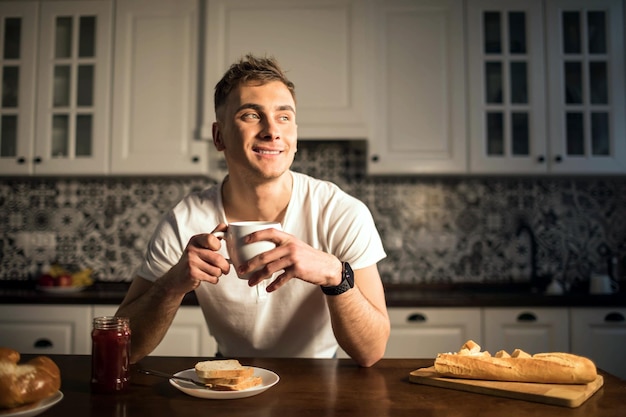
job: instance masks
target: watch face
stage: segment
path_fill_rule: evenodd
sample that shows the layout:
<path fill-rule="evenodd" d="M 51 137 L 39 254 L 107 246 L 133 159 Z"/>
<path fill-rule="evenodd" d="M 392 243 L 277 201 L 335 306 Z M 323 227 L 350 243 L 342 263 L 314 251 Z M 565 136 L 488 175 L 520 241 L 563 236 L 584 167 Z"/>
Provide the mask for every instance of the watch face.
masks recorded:
<path fill-rule="evenodd" d="M 354 274 L 352 269 L 348 262 L 344 262 L 343 265 L 344 265 L 344 269 L 343 273 L 344 275 L 344 279 L 348 281 L 350 288 L 353 288 L 354 284 Z"/>
<path fill-rule="evenodd" d="M 353 271 L 348 263 L 344 261 L 343 265 L 342 278 L 342 282 L 338 286 L 326 287 L 321 287 L 322 291 L 327 295 L 340 295 L 354 287 L 354 275 Z"/>

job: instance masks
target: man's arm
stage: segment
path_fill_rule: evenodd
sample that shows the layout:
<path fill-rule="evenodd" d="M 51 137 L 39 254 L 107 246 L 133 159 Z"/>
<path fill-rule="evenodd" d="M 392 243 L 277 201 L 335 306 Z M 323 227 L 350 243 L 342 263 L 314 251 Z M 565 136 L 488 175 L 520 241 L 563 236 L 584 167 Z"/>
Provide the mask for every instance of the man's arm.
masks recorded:
<path fill-rule="evenodd" d="M 230 266 L 223 256 L 214 251 L 219 249 L 221 244 L 217 237 L 211 234 L 200 234 L 191 238 L 180 259 L 170 270 L 157 280 L 153 282 L 137 276 L 132 282 L 128 292 L 117 311 L 117 316 L 129 317 L 132 335 L 131 350 L 131 363 L 135 363 L 153 351 L 161 341 L 170 326 L 181 303 L 186 293 L 195 289 L 204 281 L 216 284 L 223 273 L 228 273 Z M 227 226 L 219 225 L 214 231 L 222 230 Z"/>
<path fill-rule="evenodd" d="M 355 271 L 355 287 L 340 295 L 327 297 L 334 333 L 340 345 L 359 365 L 367 367 L 378 361 L 384 354 L 390 330 L 390 324 L 382 284 L 376 264 Z M 268 292 L 277 291 L 292 279 L 298 279 L 320 286 L 336 286 L 342 282 L 342 262 L 333 255 L 313 248 L 290 234 L 274 229 L 265 229 L 253 233 L 244 238 L 245 243 L 267 240 L 277 244 L 276 248 L 260 254 L 239 266 L 238 272 L 242 274 L 253 272 L 248 284 L 254 286 L 275 272 L 284 271 L 266 287 Z"/>
<path fill-rule="evenodd" d="M 355 281 L 355 287 L 337 296 L 326 296 L 329 308 L 334 333 L 341 347 L 360 365 L 366 367 L 371 366 L 383 357 L 390 332 L 390 323 L 387 311 L 383 288 L 376 264 L 369 267 L 354 271 Z"/>
<path fill-rule="evenodd" d="M 129 289 L 115 315 L 130 318 L 131 336 L 131 355 L 130 362 L 135 363 L 153 351 L 162 340 L 170 326 L 185 294 L 176 296 L 170 295 L 159 285 L 136 275 Z"/>

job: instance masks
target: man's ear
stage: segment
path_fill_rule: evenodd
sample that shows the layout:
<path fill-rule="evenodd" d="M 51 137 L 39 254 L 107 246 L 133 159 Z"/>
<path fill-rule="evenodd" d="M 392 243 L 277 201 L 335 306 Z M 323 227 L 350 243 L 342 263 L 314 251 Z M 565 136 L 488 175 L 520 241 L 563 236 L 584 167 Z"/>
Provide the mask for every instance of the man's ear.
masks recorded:
<path fill-rule="evenodd" d="M 214 122 L 212 126 L 212 128 L 213 142 L 216 149 L 216 150 L 221 151 L 225 149 L 223 138 L 218 122 Z"/>

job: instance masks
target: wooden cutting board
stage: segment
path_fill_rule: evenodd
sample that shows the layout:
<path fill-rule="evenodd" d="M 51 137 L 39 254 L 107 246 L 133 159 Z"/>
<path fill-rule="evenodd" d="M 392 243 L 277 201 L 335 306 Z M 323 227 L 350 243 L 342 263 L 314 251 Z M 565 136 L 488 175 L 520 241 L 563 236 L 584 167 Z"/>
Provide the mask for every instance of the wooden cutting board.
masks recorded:
<path fill-rule="evenodd" d="M 409 381 L 415 383 L 491 395 L 574 408 L 580 406 L 598 390 L 603 384 L 603 377 L 599 374 L 594 382 L 574 385 L 566 384 L 551 384 L 491 381 L 439 377 L 432 367 L 414 370 L 409 374 Z"/>

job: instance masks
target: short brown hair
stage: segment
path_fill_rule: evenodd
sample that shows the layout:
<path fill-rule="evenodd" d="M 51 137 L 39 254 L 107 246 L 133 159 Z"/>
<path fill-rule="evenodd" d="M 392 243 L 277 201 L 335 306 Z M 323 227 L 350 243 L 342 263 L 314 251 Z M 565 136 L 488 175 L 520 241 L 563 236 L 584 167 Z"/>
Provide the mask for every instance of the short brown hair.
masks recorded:
<path fill-rule="evenodd" d="M 216 113 L 219 108 L 225 104 L 227 98 L 231 91 L 241 84 L 249 82 L 257 82 L 262 85 L 268 82 L 279 81 L 283 83 L 289 90 L 295 102 L 295 87 L 293 83 L 287 79 L 285 73 L 277 62 L 275 58 L 271 57 L 260 58 L 256 57 L 251 54 L 248 54 L 237 62 L 231 65 L 222 78 L 215 86 L 214 103 Z"/>

